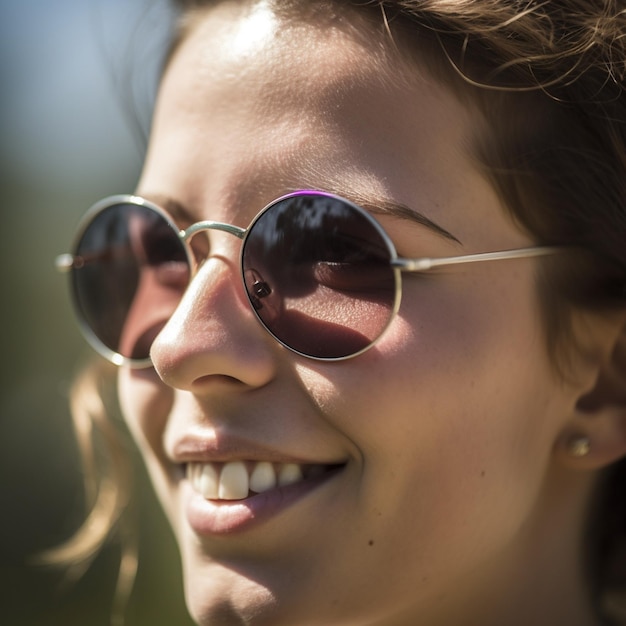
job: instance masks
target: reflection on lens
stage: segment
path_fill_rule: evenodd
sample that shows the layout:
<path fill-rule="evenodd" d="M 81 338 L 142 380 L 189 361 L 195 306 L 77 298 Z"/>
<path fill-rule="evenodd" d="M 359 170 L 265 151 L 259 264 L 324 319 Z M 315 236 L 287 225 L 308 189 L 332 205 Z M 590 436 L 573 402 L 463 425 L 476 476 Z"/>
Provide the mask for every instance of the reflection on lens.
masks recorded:
<path fill-rule="evenodd" d="M 147 359 L 152 342 L 177 305 L 183 292 L 189 281 L 190 269 L 185 249 L 174 228 L 160 213 L 146 206 L 128 203 L 110 205 L 97 214 L 84 231 L 75 254 L 82 261 L 73 269 L 73 287 L 76 304 L 86 324 L 105 347 L 128 358 Z"/>
<path fill-rule="evenodd" d="M 263 213 L 251 227 L 245 242 L 243 268 L 247 292 L 260 320 L 277 339 L 298 352 L 318 358 L 341 358 L 361 351 L 377 339 L 386 327 L 393 310 L 396 292 L 395 275 L 390 263 L 390 252 L 387 244 L 374 224 L 364 213 L 342 200 L 319 194 L 302 194 L 280 200 Z M 254 276 L 260 276 L 272 292 L 265 297 L 258 298 Z"/>

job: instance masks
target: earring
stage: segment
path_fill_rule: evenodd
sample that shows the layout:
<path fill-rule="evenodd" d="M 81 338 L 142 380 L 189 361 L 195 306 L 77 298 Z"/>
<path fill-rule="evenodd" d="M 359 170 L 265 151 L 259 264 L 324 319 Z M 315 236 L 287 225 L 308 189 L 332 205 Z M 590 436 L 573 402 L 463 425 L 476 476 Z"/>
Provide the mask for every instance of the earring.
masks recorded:
<path fill-rule="evenodd" d="M 579 458 L 585 457 L 589 454 L 591 447 L 591 443 L 588 437 L 582 435 L 571 437 L 571 439 L 568 442 L 567 447 L 569 452 L 571 456 Z"/>

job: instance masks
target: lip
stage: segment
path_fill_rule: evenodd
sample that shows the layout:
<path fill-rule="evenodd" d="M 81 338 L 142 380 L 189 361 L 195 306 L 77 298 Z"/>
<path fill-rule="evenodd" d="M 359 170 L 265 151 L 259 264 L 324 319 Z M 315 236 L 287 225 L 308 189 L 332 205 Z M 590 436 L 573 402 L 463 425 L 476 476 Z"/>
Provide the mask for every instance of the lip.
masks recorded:
<path fill-rule="evenodd" d="M 295 464 L 341 465 L 346 461 L 334 458 L 322 459 L 305 456 L 296 456 L 284 452 L 278 447 L 253 441 L 231 433 L 221 433 L 214 431 L 202 431 L 197 433 L 190 433 L 177 440 L 173 445 L 169 457 L 174 464 L 181 465 L 192 462 L 205 463 L 225 463 L 238 460 L 257 461 L 267 461 L 272 463 Z"/>
<path fill-rule="evenodd" d="M 184 479 L 181 484 L 186 516 L 189 525 L 196 534 L 207 536 L 224 536 L 245 532 L 266 523 L 335 478 L 344 469 L 345 465 L 338 465 L 322 475 L 304 480 L 287 486 L 279 487 L 254 495 L 242 500 L 207 500 L 194 490 L 188 480 Z"/>
<path fill-rule="evenodd" d="M 171 440 L 168 448 L 170 461 L 177 467 L 176 474 L 181 496 L 184 514 L 191 529 L 200 536 L 216 536 L 242 533 L 265 523 L 335 479 L 346 466 L 348 459 L 335 456 L 325 458 L 317 452 L 308 451 L 303 454 L 293 454 L 287 451 L 290 445 L 263 442 L 232 431 L 221 431 L 214 428 L 195 428 Z M 195 490 L 186 476 L 185 465 L 191 463 L 225 463 L 242 460 L 249 462 L 260 462 L 265 461 L 276 464 L 288 464 L 326 466 L 327 470 L 320 475 L 309 476 L 295 483 L 274 488 L 239 500 L 208 500 Z"/>

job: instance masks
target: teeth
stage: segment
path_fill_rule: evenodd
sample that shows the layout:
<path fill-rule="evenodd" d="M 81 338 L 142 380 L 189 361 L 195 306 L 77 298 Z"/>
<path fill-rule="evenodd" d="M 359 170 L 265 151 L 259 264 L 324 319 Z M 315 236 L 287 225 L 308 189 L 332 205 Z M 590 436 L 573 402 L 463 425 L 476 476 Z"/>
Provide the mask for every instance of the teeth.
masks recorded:
<path fill-rule="evenodd" d="M 224 465 L 222 469 L 219 481 L 218 498 L 224 500 L 235 500 L 247 498 L 249 490 L 249 482 L 248 473 L 243 462 L 229 462 Z"/>
<path fill-rule="evenodd" d="M 266 461 L 245 464 L 242 460 L 222 464 L 216 463 L 188 463 L 187 468 L 187 476 L 193 488 L 205 498 L 215 500 L 238 500 L 248 498 L 249 492 L 260 493 L 276 488 L 290 485 L 303 480 L 303 470 L 300 465 L 291 463 L 275 465 Z M 323 466 L 307 466 L 307 475 L 316 476 L 324 472 Z"/>
<path fill-rule="evenodd" d="M 211 464 L 197 465 L 196 475 L 199 477 L 196 479 L 199 492 L 207 499 L 214 499 L 218 497 L 219 491 L 219 477 L 216 469 Z"/>
<path fill-rule="evenodd" d="M 303 479 L 302 471 L 299 465 L 293 464 L 284 464 L 280 469 L 278 476 L 278 484 L 281 486 L 286 486 L 294 483 L 299 481 Z"/>
<path fill-rule="evenodd" d="M 256 464 L 250 476 L 250 490 L 254 492 L 259 493 L 275 488 L 277 482 L 276 473 L 272 464 L 268 462 L 261 462 Z"/>

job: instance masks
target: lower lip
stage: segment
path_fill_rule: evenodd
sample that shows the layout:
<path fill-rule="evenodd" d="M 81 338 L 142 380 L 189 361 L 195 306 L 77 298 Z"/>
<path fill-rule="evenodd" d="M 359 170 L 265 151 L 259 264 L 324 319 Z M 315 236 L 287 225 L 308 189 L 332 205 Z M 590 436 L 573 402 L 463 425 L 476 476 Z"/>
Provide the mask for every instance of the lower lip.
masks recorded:
<path fill-rule="evenodd" d="M 321 477 L 310 480 L 305 480 L 288 486 L 275 488 L 263 493 L 257 494 L 242 500 L 208 500 L 204 498 L 193 489 L 188 481 L 183 481 L 184 497 L 186 504 L 186 513 L 188 522 L 193 531 L 200 535 L 225 535 L 247 531 L 268 521 L 320 487 L 337 475 L 338 469 Z"/>

